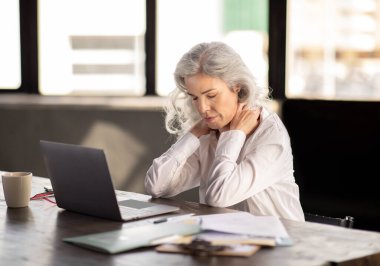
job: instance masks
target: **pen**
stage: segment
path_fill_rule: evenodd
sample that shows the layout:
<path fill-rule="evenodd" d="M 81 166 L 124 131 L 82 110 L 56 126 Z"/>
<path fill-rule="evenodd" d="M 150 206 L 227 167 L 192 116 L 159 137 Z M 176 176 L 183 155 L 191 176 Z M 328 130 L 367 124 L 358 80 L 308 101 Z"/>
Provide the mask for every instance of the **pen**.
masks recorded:
<path fill-rule="evenodd" d="M 156 224 L 166 222 L 169 220 L 166 218 L 161 218 L 163 219 L 159 219 L 152 222 Z"/>
<path fill-rule="evenodd" d="M 194 213 L 190 213 L 188 214 L 181 215 L 175 216 L 167 217 L 155 220 L 152 222 L 155 224 L 166 222 L 173 221 L 179 221 L 187 218 L 194 215 Z"/>

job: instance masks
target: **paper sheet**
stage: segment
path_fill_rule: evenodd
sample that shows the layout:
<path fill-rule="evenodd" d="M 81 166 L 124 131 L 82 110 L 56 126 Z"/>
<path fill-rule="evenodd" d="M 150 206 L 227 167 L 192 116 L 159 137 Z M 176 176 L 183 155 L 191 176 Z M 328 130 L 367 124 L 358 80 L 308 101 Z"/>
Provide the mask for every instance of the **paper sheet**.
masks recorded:
<path fill-rule="evenodd" d="M 245 235 L 234 234 L 218 232 L 214 231 L 206 231 L 200 233 L 195 236 L 197 239 L 201 239 L 209 242 L 214 245 L 227 245 L 232 244 L 255 245 L 262 246 L 273 247 L 277 245 L 277 242 L 275 238 L 252 237 Z"/>
<path fill-rule="evenodd" d="M 205 215 L 199 216 L 201 219 L 201 226 L 202 230 L 211 230 L 220 232 L 244 235 L 255 237 L 257 237 L 290 238 L 285 228 L 279 218 L 272 216 L 255 216 L 247 212 L 235 212 L 233 213 L 213 214 L 209 215 Z"/>

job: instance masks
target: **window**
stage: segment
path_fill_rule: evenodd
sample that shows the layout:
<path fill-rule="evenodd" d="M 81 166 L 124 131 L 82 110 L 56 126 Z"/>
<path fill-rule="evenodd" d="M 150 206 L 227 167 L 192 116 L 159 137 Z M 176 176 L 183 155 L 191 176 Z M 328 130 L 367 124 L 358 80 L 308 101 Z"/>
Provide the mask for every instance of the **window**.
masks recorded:
<path fill-rule="evenodd" d="M 156 74 L 157 86 L 156 90 L 159 95 L 167 95 L 174 87 L 173 73 L 177 62 L 183 54 L 187 51 L 194 45 L 200 42 L 217 41 L 223 41 L 231 45 L 242 57 L 245 62 L 250 68 L 257 79 L 260 85 L 267 86 L 268 80 L 267 44 L 268 40 L 268 0 L 206 0 L 157 0 L 157 63 Z"/>
<path fill-rule="evenodd" d="M 380 99 L 380 2 L 375 0 L 288 0 L 288 17 L 287 60 L 286 97 L 291 98 L 302 98 L 348 100 L 371 100 Z"/>
<path fill-rule="evenodd" d="M 0 51 L 0 89 L 6 89 L 17 90 L 21 84 L 21 71 L 20 48 L 20 40 L 19 5 L 18 1 L 10 0 L 2 0 L 0 3 L 0 34 L 1 38 Z"/>
<path fill-rule="evenodd" d="M 144 36 L 146 28 L 145 21 L 145 1 L 137 0 L 68 0 L 64 1 L 52 0 L 40 0 L 38 4 L 39 26 L 39 85 L 41 94 L 49 95 L 144 95 L 145 91 L 144 46 Z"/>

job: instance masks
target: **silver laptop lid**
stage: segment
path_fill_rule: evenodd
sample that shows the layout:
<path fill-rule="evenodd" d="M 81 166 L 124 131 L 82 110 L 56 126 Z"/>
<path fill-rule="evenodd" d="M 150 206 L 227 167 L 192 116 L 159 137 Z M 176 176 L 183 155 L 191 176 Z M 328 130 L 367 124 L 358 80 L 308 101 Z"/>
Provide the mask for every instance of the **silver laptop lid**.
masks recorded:
<path fill-rule="evenodd" d="M 40 144 L 48 174 L 52 184 L 56 201 L 58 207 L 71 211 L 109 219 L 122 221 L 120 211 L 108 167 L 105 155 L 103 150 L 75 145 L 46 141 L 41 140 Z"/>

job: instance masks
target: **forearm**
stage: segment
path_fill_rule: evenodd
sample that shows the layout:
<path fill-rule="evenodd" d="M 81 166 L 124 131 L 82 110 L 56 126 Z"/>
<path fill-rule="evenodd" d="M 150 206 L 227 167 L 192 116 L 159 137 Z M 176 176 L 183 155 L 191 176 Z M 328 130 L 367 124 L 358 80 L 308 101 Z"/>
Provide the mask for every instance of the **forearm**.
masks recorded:
<path fill-rule="evenodd" d="M 221 134 L 215 154 L 215 157 L 208 179 L 205 200 L 207 204 L 214 206 L 225 207 L 232 205 L 231 202 L 238 196 L 236 194 L 240 188 L 240 183 L 236 176 L 239 176 L 239 168 L 237 164 L 237 160 L 243 146 L 246 136 L 242 131 L 235 130 L 237 131 L 228 131 Z"/>
<path fill-rule="evenodd" d="M 205 200 L 207 204 L 219 207 L 226 207 L 234 205 L 253 196 L 286 177 L 283 172 L 288 172 L 288 168 L 289 159 L 284 151 L 286 149 L 281 142 L 281 138 L 277 138 L 269 133 L 271 138 L 266 138 L 258 143 L 254 140 L 250 139 L 247 147 L 243 147 L 245 139 L 241 136 L 235 134 L 232 136 L 223 134 L 220 138 L 215 154 L 215 159 L 209 174 Z"/>
<path fill-rule="evenodd" d="M 169 150 L 158 158 L 154 159 L 153 163 L 147 173 L 145 180 L 145 190 L 151 195 L 155 197 L 166 197 L 173 196 L 181 192 L 189 189 L 199 184 L 199 180 L 194 179 L 199 168 L 196 156 L 193 155 L 199 146 L 199 140 L 191 134 L 187 134 L 176 142 Z"/>

